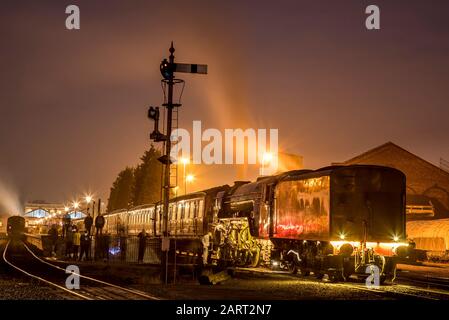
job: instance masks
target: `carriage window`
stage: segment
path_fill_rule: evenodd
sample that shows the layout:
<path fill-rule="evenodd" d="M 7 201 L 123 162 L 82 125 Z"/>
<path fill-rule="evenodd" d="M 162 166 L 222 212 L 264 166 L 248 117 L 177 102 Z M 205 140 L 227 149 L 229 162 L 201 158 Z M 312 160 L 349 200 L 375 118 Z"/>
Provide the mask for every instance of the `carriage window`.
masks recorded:
<path fill-rule="evenodd" d="M 180 202 L 178 205 L 177 219 L 178 221 L 182 219 L 182 205 Z"/>
<path fill-rule="evenodd" d="M 171 205 L 170 207 L 169 205 L 168 219 L 169 221 L 172 220 L 173 209 L 173 205 Z"/>
<path fill-rule="evenodd" d="M 186 213 L 185 218 L 188 219 L 191 217 L 191 210 L 192 206 L 190 202 L 188 202 L 187 205 L 186 209 Z"/>
<path fill-rule="evenodd" d="M 172 219 L 174 222 L 177 218 L 177 211 L 178 207 L 175 203 L 173 206 L 173 214 Z"/>
<path fill-rule="evenodd" d="M 198 202 L 196 202 L 198 201 L 194 202 L 194 210 L 193 217 L 196 218 L 198 217 Z"/>
<path fill-rule="evenodd" d="M 182 204 L 181 211 L 181 220 L 183 220 L 185 216 L 186 204 Z"/>
<path fill-rule="evenodd" d="M 204 213 L 203 214 L 204 208 L 204 201 L 202 200 L 199 201 L 198 216 L 199 218 L 203 217 Z"/>
<path fill-rule="evenodd" d="M 192 202 L 190 203 L 189 218 L 193 218 L 194 214 L 194 209 L 195 205 L 194 202 Z"/>

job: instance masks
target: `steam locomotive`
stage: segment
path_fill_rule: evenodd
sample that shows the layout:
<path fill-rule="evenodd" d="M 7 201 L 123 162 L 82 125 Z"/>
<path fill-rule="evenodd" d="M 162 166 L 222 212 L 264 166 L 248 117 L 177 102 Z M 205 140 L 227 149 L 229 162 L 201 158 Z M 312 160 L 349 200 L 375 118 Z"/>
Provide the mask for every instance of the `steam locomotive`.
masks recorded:
<path fill-rule="evenodd" d="M 333 281 L 345 280 L 353 274 L 366 275 L 367 268 L 377 267 L 381 282 L 388 278 L 394 278 L 397 258 L 407 254 L 405 226 L 405 174 L 395 169 L 386 167 L 365 165 L 324 167 L 318 170 L 298 170 L 261 178 L 254 182 L 240 181 L 231 186 L 225 185 L 175 198 L 170 201 L 168 221 L 169 236 L 177 241 L 178 251 L 192 251 L 204 264 L 222 267 L 233 266 L 266 266 L 285 269 L 307 275 L 313 272 L 316 277 L 321 278 L 326 275 Z M 136 234 L 144 228 L 151 236 L 160 237 L 163 229 L 162 204 L 154 204 L 134 208 L 130 210 L 119 210 L 105 215 L 105 230 L 110 233 Z"/>
<path fill-rule="evenodd" d="M 24 239 L 25 229 L 25 218 L 21 216 L 12 216 L 7 219 L 7 231 L 8 237 L 12 240 L 22 240 Z"/>

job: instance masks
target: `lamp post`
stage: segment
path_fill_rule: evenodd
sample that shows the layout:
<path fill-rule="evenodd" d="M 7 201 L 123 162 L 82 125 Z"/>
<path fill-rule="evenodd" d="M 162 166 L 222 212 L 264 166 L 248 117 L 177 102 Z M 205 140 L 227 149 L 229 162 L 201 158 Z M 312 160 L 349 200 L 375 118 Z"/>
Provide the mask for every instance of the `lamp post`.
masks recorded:
<path fill-rule="evenodd" d="M 86 205 L 86 209 L 87 217 L 89 214 L 90 208 L 90 204 L 92 201 L 92 219 L 94 219 L 95 209 L 95 201 L 91 195 L 86 195 L 85 198 Z M 91 234 L 91 230 L 88 230 L 88 234 L 90 235 Z"/>
<path fill-rule="evenodd" d="M 90 195 L 86 195 L 88 196 L 85 196 L 86 208 L 86 213 L 88 216 L 90 209 L 90 204 L 92 200 L 92 197 Z"/>
<path fill-rule="evenodd" d="M 187 192 L 187 182 L 186 165 L 190 162 L 188 158 L 181 158 L 181 162 L 183 163 L 183 173 L 184 187 L 185 195 Z"/>

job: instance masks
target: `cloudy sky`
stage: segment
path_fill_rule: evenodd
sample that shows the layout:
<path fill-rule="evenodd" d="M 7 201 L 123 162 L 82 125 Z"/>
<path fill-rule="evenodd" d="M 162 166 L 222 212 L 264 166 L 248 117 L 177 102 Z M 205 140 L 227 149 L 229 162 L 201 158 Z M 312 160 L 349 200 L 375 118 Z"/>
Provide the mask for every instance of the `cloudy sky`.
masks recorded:
<path fill-rule="evenodd" d="M 0 179 L 25 200 L 65 201 L 88 190 L 106 199 L 109 188 L 117 173 L 127 165 L 134 165 L 150 143 L 148 136 L 153 124 L 146 118 L 147 106 L 162 103 L 159 62 L 168 55 L 170 40 L 175 42 L 177 62 L 208 63 L 209 75 L 180 75 L 186 82 L 180 113 L 180 127 L 190 129 L 193 120 L 201 120 L 205 128 L 278 128 L 280 149 L 304 156 L 305 167 L 315 168 L 346 159 L 390 140 L 438 165 L 440 157 L 449 159 L 448 131 L 449 65 L 449 6 L 447 1 L 234 1 L 92 1 L 43 1 L 6 0 L 1 2 L 0 21 Z M 242 177 L 236 167 L 193 166 L 189 169 L 198 179 L 191 190 L 227 183 Z M 365 27 L 365 7 L 376 3 L 381 9 L 381 31 L 368 31 Z M 81 31 L 70 31 L 65 28 L 65 7 L 76 3 L 81 9 Z"/>

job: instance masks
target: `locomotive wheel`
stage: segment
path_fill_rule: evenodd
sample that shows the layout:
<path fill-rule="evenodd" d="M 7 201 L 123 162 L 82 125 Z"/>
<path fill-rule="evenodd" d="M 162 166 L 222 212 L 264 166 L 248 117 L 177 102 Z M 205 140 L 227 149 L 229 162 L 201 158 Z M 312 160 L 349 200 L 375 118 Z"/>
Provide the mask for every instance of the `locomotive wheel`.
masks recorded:
<path fill-rule="evenodd" d="M 328 276 L 330 282 L 334 282 L 333 283 L 341 281 L 344 279 L 343 276 L 342 271 L 332 271 L 334 272 L 330 272 Z"/>
<path fill-rule="evenodd" d="M 345 281 L 349 281 L 350 276 L 355 272 L 354 268 L 353 268 L 351 263 L 345 262 L 343 265 L 343 276 Z"/>
<path fill-rule="evenodd" d="M 304 276 L 308 276 L 310 275 L 310 271 L 305 269 L 306 268 L 300 268 L 300 274 Z"/>
<path fill-rule="evenodd" d="M 325 274 L 320 271 L 314 271 L 315 278 L 320 280 L 323 279 L 324 275 Z"/>
<path fill-rule="evenodd" d="M 297 265 L 293 262 L 290 262 L 288 265 L 288 269 L 291 274 L 297 274 L 299 270 L 298 269 Z"/>
<path fill-rule="evenodd" d="M 251 267 L 257 267 L 259 265 L 260 259 L 260 251 L 258 248 L 251 256 Z"/>

